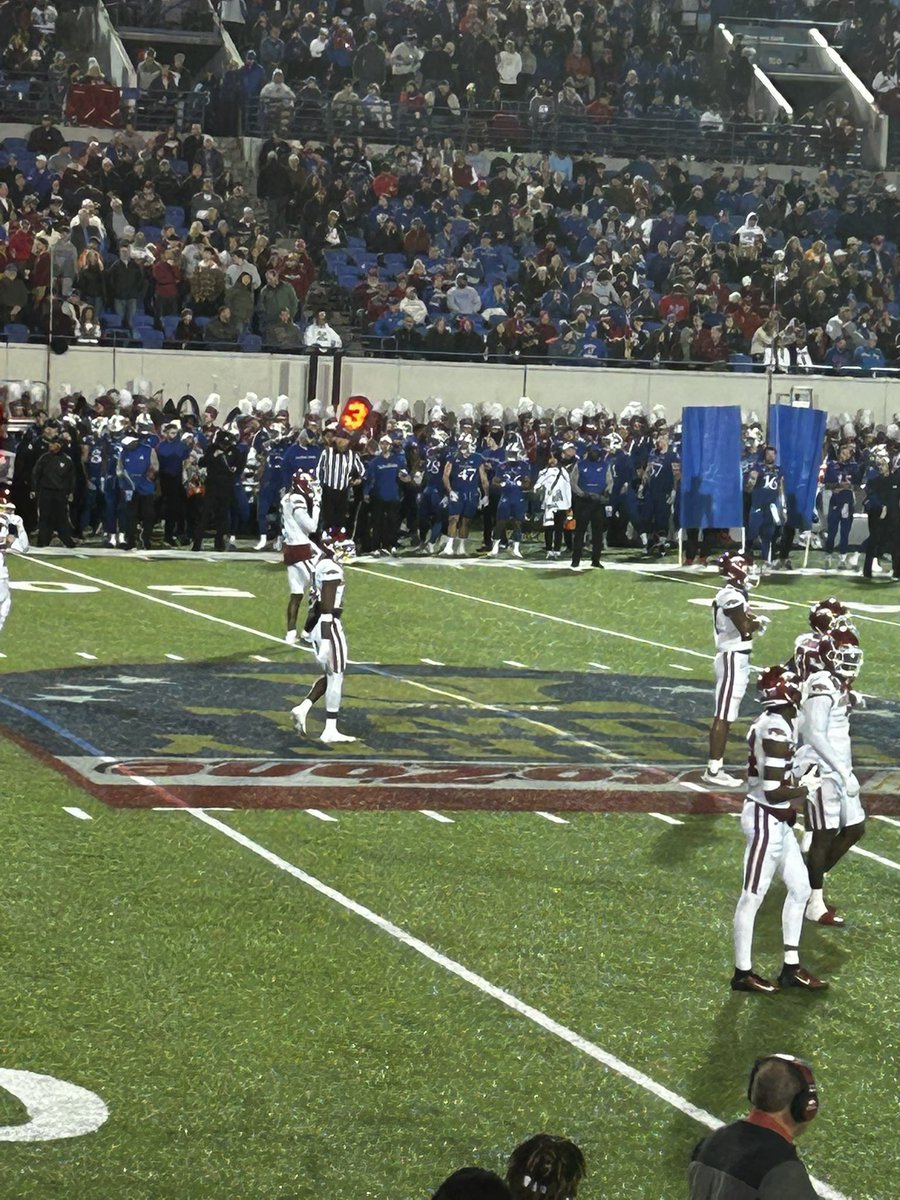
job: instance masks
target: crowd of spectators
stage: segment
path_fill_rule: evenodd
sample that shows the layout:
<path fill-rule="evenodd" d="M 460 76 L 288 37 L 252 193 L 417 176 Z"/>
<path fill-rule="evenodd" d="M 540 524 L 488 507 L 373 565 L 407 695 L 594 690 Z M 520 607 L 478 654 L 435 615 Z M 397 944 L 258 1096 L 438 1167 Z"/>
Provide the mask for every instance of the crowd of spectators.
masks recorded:
<path fill-rule="evenodd" d="M 290 350 L 340 348 L 341 340 L 316 302 L 317 268 L 302 238 L 286 246 L 273 246 L 256 217 L 253 201 L 233 177 L 217 144 L 196 122 L 182 135 L 171 125 L 154 134 L 140 134 L 130 122 L 103 146 L 96 139 L 74 142 L 47 115 L 26 139 L 6 138 L 0 169 L 0 325 L 8 341 L 51 340 L 58 349 L 68 344 L 109 344 L 198 349 L 213 347 Z"/>

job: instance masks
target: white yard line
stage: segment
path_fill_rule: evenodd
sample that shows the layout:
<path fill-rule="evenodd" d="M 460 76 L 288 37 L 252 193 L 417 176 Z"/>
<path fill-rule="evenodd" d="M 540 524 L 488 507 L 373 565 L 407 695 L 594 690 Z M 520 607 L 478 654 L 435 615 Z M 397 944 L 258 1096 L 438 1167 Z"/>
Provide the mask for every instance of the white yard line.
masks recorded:
<path fill-rule="evenodd" d="M 438 667 L 442 667 L 445 665 L 443 662 L 429 658 L 421 658 L 420 662 L 424 664 Z"/>
<path fill-rule="evenodd" d="M 93 819 L 92 816 L 79 807 L 71 806 L 64 806 L 63 811 L 75 818 L 84 821 L 89 821 Z"/>
<path fill-rule="evenodd" d="M 900 827 L 900 820 L 885 815 L 875 814 L 873 819 L 899 827 Z"/>
<path fill-rule="evenodd" d="M 557 615 L 520 607 L 515 605 L 463 592 L 428 584 L 398 576 L 391 576 L 367 568 L 351 566 L 352 572 L 371 575 L 385 580 L 451 596 L 523 615 L 527 615 L 572 627 L 583 631 L 594 632 L 632 642 L 680 653 L 710 661 L 714 660 L 714 655 L 660 642 L 562 617 Z"/>
<path fill-rule="evenodd" d="M 677 826 L 684 825 L 684 822 L 663 813 L 655 812 L 649 812 L 648 815 L 670 825 L 675 825 Z"/>
<path fill-rule="evenodd" d="M 670 663 L 669 666 L 674 669 L 684 672 L 688 672 L 689 673 L 693 671 L 694 668 L 675 663 Z"/>
<path fill-rule="evenodd" d="M 720 590 L 721 584 L 704 583 L 696 578 L 683 579 L 676 576 L 659 573 L 652 573 L 638 568 L 636 573 L 650 576 L 652 578 L 697 587 L 716 592 Z M 755 590 L 751 594 L 751 600 L 764 600 L 805 610 L 808 614 L 810 605 L 804 602 L 788 600 L 780 596 L 776 597 L 760 593 Z M 862 612 L 852 612 L 853 621 L 862 620 L 900 628 L 900 622 L 872 616 Z M 852 609 L 853 604 L 852 600 L 847 602 Z"/>
<path fill-rule="evenodd" d="M 169 660 L 177 662 L 184 662 L 184 657 L 175 654 L 167 653 L 166 652 L 165 657 Z"/>
<path fill-rule="evenodd" d="M 392 922 L 314 877 L 218 819 L 201 810 L 190 810 L 195 818 L 276 867 L 347 911 L 358 916 L 396 941 L 530 1021 L 537 1026 L 709 1129 L 719 1129 L 724 1123 L 710 1113 L 556 1020 L 426 943 Z M 812 1184 L 824 1200 L 850 1200 L 844 1193 L 813 1177 Z"/>
<path fill-rule="evenodd" d="M 309 808 L 302 810 L 309 815 L 323 822 L 332 822 L 337 823 L 338 819 L 316 808 Z"/>
<path fill-rule="evenodd" d="M 502 660 L 503 664 L 511 667 L 525 670 L 530 669 L 523 663 L 519 662 L 515 660 Z"/>
<path fill-rule="evenodd" d="M 450 824 L 455 823 L 454 819 L 448 817 L 443 814 L 433 810 L 418 810 L 421 814 L 439 823 Z"/>
<path fill-rule="evenodd" d="M 273 660 L 267 657 L 259 655 L 251 655 L 250 658 L 253 661 L 264 663 L 269 663 Z"/>
<path fill-rule="evenodd" d="M 609 671 L 612 669 L 608 666 L 597 662 L 589 662 L 588 665 L 598 670 L 605 671 Z"/>
<path fill-rule="evenodd" d="M 896 870 L 900 870 L 900 863 L 866 850 L 857 846 L 854 846 L 850 848 L 853 853 L 863 856 L 869 859 Z"/>
<path fill-rule="evenodd" d="M 552 823 L 562 825 L 567 825 L 571 823 L 569 821 L 552 813 L 541 811 L 536 811 L 536 815 Z"/>
<path fill-rule="evenodd" d="M 689 781 L 679 781 L 682 787 L 701 793 L 708 793 L 709 789 L 702 785 Z"/>
<path fill-rule="evenodd" d="M 93 661 L 97 661 L 97 656 L 86 652 L 76 652 L 76 656 L 77 656 L 85 660 Z"/>

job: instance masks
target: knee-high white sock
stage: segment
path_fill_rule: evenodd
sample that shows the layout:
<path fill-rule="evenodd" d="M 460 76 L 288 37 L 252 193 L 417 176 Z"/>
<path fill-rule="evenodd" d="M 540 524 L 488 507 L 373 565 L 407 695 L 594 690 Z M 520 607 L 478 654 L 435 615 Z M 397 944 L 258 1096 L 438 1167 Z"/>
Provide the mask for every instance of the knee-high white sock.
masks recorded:
<path fill-rule="evenodd" d="M 734 913 L 734 934 L 735 966 L 740 971 L 750 971 L 752 967 L 752 947 L 755 919 L 764 897 L 744 890 L 740 897 Z"/>

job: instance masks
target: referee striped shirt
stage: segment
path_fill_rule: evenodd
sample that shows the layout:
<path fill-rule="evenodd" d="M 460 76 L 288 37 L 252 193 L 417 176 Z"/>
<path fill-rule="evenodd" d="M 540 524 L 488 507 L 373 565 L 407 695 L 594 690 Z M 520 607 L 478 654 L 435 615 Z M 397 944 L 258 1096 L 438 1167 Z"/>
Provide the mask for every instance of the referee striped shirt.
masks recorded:
<path fill-rule="evenodd" d="M 365 473 L 360 457 L 355 451 L 349 450 L 342 452 L 330 446 L 325 448 L 319 458 L 316 468 L 316 475 L 323 487 L 338 491 L 342 491 L 348 488 L 352 478 L 363 477 Z"/>

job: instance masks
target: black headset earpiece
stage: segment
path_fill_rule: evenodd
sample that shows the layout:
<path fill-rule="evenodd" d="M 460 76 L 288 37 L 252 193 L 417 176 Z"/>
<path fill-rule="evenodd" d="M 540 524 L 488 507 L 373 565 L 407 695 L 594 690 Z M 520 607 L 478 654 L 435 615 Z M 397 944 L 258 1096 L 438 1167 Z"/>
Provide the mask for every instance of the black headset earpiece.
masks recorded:
<path fill-rule="evenodd" d="M 803 1123 L 810 1121 L 816 1116 L 819 1106 L 816 1082 L 810 1065 L 804 1061 L 788 1054 L 777 1053 L 758 1058 L 752 1068 L 748 1083 L 748 1099 L 752 1102 L 753 1086 L 759 1070 L 764 1063 L 774 1060 L 779 1060 L 788 1064 L 798 1083 L 798 1090 L 792 1099 L 789 1107 L 791 1115 L 796 1122 Z"/>

